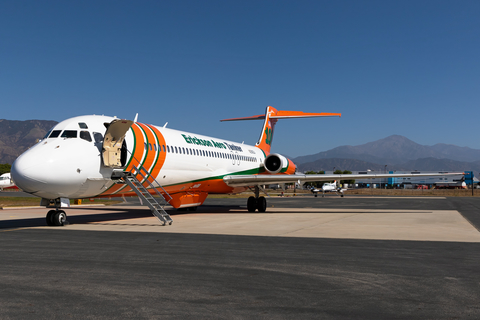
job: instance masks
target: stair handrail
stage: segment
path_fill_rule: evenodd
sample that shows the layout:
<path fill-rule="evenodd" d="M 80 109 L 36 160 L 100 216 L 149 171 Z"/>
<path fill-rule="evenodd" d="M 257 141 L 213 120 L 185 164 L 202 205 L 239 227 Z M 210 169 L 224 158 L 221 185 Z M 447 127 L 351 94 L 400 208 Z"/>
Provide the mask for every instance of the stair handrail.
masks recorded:
<path fill-rule="evenodd" d="M 140 164 L 139 169 L 137 166 L 133 165 L 134 172 L 130 172 L 135 175 L 134 171 L 135 173 L 136 171 L 138 175 L 139 173 L 148 184 L 156 193 L 158 195 L 163 198 L 168 203 L 173 199 L 169 194 L 147 170 L 141 165 Z M 171 199 L 167 200 L 165 198 L 157 189 L 148 179 L 147 176 L 152 178 L 164 192 Z M 145 176 L 142 172 L 142 169 L 146 174 Z"/>
<path fill-rule="evenodd" d="M 151 177 L 157 184 L 162 190 L 170 199 L 168 200 L 165 199 L 162 194 L 158 192 L 157 188 L 151 183 L 150 182 L 147 177 L 145 177 L 138 168 L 134 165 L 132 165 L 135 170 L 147 181 L 151 188 L 153 188 L 157 194 L 158 195 L 162 197 L 168 204 L 173 199 L 170 195 L 152 175 L 145 169 L 141 163 L 130 151 L 131 150 L 125 149 L 138 164 L 141 169 L 143 169 L 149 178 Z M 132 174 L 134 173 L 130 171 Z"/>

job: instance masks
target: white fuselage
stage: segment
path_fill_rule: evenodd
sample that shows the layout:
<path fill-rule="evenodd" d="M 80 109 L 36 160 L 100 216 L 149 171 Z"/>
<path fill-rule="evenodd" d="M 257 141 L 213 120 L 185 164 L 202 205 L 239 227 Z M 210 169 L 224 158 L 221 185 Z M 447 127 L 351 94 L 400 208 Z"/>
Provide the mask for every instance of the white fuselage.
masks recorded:
<path fill-rule="evenodd" d="M 188 190 L 193 191 L 197 190 L 209 193 L 235 191 L 223 182 L 222 177 L 229 174 L 242 173 L 262 173 L 265 156 L 262 150 L 256 147 L 229 141 L 181 131 L 138 123 L 134 123 L 125 136 L 126 147 L 125 160 L 126 169 L 141 164 L 150 172 L 157 182 L 171 192 L 175 192 Z M 116 118 L 104 116 L 81 116 L 66 120 L 56 125 L 45 138 L 17 158 L 12 167 L 12 175 L 15 182 L 24 191 L 46 199 L 65 198 L 85 198 L 103 195 L 115 195 L 128 192 L 127 185 L 118 185 L 111 179 L 113 169 L 104 165 L 102 158 L 102 146 L 107 125 Z"/>

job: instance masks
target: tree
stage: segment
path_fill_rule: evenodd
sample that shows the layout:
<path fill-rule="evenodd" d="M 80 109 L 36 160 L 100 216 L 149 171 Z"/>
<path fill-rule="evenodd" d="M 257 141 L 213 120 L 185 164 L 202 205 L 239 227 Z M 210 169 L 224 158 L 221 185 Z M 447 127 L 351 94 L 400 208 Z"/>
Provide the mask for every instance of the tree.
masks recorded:
<path fill-rule="evenodd" d="M 315 187 L 317 188 L 322 187 L 325 182 L 323 181 L 318 182 L 312 181 L 305 183 L 305 186 L 310 187 Z M 307 174 L 325 174 L 325 171 L 317 171 L 319 172 L 312 171 L 308 171 L 304 173 Z"/>
<path fill-rule="evenodd" d="M 350 184 L 354 184 L 355 182 L 354 178 L 353 180 L 342 180 L 341 183 L 346 183 L 350 185 Z M 344 171 L 340 173 L 344 174 L 352 174 L 352 172 L 348 170 L 344 170 Z"/>
<path fill-rule="evenodd" d="M 9 164 L 0 164 L 0 175 L 4 175 L 2 174 L 7 173 L 11 171 L 11 165 Z"/>

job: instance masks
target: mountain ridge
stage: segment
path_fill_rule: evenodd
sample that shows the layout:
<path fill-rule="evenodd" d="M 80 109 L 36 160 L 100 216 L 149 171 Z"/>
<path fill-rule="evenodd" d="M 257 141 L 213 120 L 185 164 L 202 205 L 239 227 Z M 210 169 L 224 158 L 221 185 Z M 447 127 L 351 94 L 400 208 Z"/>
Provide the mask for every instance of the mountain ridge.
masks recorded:
<path fill-rule="evenodd" d="M 459 147 L 454 145 L 439 143 L 432 146 L 421 145 L 405 137 L 397 135 L 392 135 L 385 138 L 375 141 L 356 146 L 341 146 L 325 151 L 310 155 L 302 156 L 292 159 L 297 165 L 300 171 L 311 170 L 316 171 L 327 170 L 331 167 L 333 162 L 327 159 L 336 159 L 336 161 L 343 164 L 343 167 L 337 166 L 337 169 L 356 171 L 369 169 L 374 170 L 384 170 L 386 164 L 389 170 L 400 170 L 405 171 L 412 170 L 435 171 L 442 170 L 451 171 L 480 170 L 480 150 L 467 147 Z"/>
<path fill-rule="evenodd" d="M 50 120 L 26 120 L 24 121 L 0 119 L 0 163 L 5 163 L 12 164 L 17 157 L 26 150 L 35 144 L 37 140 L 43 138 L 48 131 L 59 122 Z"/>

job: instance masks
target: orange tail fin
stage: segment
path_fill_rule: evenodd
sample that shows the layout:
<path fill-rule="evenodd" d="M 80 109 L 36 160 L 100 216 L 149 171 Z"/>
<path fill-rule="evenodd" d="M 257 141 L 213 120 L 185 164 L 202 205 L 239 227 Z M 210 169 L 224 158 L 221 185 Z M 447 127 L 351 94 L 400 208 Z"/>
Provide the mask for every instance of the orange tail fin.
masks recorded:
<path fill-rule="evenodd" d="M 264 115 L 258 115 L 249 117 L 237 118 L 225 119 L 220 121 L 227 121 L 250 120 L 258 120 L 265 119 L 262 131 L 259 140 L 256 144 L 256 146 L 263 150 L 266 155 L 270 154 L 271 145 L 273 137 L 274 128 L 276 123 L 278 119 L 297 118 L 317 117 L 334 116 L 341 116 L 341 113 L 307 113 L 299 111 L 279 111 L 272 107 L 268 106 Z"/>

